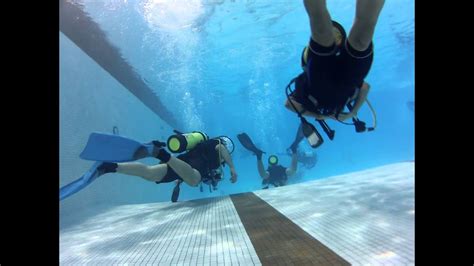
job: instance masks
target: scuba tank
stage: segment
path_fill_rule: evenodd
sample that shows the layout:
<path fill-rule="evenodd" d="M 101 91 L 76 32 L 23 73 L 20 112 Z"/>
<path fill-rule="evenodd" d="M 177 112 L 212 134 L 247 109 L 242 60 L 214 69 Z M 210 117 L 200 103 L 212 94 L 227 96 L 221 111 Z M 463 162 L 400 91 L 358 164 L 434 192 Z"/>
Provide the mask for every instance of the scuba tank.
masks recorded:
<path fill-rule="evenodd" d="M 190 133 L 181 133 L 175 130 L 174 131 L 176 134 L 170 136 L 167 141 L 167 146 L 170 151 L 174 153 L 179 153 L 193 149 L 196 145 L 204 141 L 209 140 L 209 137 L 204 133 L 198 131 L 194 131 Z"/>
<path fill-rule="evenodd" d="M 270 165 L 274 165 L 278 164 L 278 157 L 275 155 L 271 155 L 270 157 L 269 155 L 268 162 Z"/>

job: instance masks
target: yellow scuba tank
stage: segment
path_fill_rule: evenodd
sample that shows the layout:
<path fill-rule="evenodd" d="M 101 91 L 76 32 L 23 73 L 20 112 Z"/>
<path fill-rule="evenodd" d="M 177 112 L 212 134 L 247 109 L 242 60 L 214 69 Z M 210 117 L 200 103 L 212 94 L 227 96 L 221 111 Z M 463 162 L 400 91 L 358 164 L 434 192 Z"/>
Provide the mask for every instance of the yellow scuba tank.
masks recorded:
<path fill-rule="evenodd" d="M 170 136 L 167 141 L 167 146 L 169 150 L 170 151 L 174 153 L 180 153 L 186 151 L 188 151 L 192 149 L 198 144 L 209 139 L 209 137 L 204 133 L 198 131 L 194 131 L 190 133 L 185 133 L 181 134 L 181 133 L 173 135 Z"/>
<path fill-rule="evenodd" d="M 271 155 L 270 157 L 269 155 L 268 162 L 270 165 L 276 165 L 278 162 L 278 157 L 275 155 Z"/>

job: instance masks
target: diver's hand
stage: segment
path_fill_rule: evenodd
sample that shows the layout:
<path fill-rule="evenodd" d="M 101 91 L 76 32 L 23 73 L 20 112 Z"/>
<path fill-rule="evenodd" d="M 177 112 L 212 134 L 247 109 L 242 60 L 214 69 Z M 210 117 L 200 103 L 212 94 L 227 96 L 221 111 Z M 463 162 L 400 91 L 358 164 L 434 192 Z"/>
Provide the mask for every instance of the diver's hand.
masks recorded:
<path fill-rule="evenodd" d="M 324 120 L 328 118 L 328 116 L 318 114 L 314 114 L 315 119 L 320 120 Z"/>
<path fill-rule="evenodd" d="M 338 117 L 339 122 L 340 121 L 343 121 L 353 117 L 357 114 L 355 114 L 351 112 L 347 113 L 348 112 L 341 112 Z"/>
<path fill-rule="evenodd" d="M 230 168 L 231 176 L 231 183 L 235 183 L 237 180 L 237 176 L 238 176 L 234 168 L 232 168 L 231 170 Z"/>
<path fill-rule="evenodd" d="M 164 147 L 167 145 L 165 144 L 167 143 L 156 140 L 153 140 L 152 143 L 155 147 L 160 148 Z"/>

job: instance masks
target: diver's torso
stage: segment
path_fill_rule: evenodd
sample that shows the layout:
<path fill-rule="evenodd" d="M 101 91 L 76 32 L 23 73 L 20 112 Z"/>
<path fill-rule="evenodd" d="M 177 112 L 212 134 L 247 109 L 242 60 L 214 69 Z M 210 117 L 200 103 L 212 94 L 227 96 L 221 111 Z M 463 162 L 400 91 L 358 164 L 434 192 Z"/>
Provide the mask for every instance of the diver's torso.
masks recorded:
<path fill-rule="evenodd" d="M 219 157 L 219 153 L 216 149 L 216 147 L 219 143 L 219 141 L 215 139 L 210 139 L 199 144 L 191 150 L 183 154 L 178 155 L 177 158 L 181 159 L 187 163 L 192 167 L 200 172 L 202 177 L 203 176 L 207 175 L 210 170 L 220 168 Z"/>
<path fill-rule="evenodd" d="M 356 89 L 362 85 L 363 80 L 359 76 L 355 74 L 353 69 L 348 61 L 351 59 L 344 48 L 338 48 L 338 52 L 334 55 L 322 57 L 312 57 L 308 63 L 308 72 L 303 72 L 304 76 L 299 77 L 300 81 L 298 85 L 302 86 L 306 90 L 308 94 L 316 98 L 319 103 L 319 107 L 325 109 L 330 113 L 334 112 L 346 104 L 349 98 L 353 98 L 356 94 Z"/>
<path fill-rule="evenodd" d="M 269 182 L 278 181 L 283 181 L 287 180 L 286 169 L 286 168 L 280 165 L 276 165 L 274 166 L 269 166 L 267 170 L 269 173 Z"/>

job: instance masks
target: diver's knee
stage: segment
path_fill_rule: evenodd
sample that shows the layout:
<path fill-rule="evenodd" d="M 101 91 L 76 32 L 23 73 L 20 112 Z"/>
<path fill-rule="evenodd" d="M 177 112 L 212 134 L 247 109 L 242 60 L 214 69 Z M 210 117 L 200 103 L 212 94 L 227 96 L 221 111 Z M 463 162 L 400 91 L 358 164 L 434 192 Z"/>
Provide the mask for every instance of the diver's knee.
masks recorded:
<path fill-rule="evenodd" d="M 286 108 L 292 111 L 293 111 L 293 108 L 292 107 L 289 99 L 286 99 L 284 105 Z"/>
<path fill-rule="evenodd" d="M 200 182 L 200 178 L 192 178 L 188 184 L 193 187 L 197 187 Z"/>
<path fill-rule="evenodd" d="M 190 179 L 188 183 L 189 185 L 193 187 L 197 187 L 201 180 L 201 174 L 196 169 L 192 169 L 194 170 L 194 173 Z"/>
<path fill-rule="evenodd" d="M 361 37 L 363 36 L 353 36 L 355 37 L 351 37 L 348 41 L 350 45 L 354 50 L 359 51 L 366 51 L 369 47 L 372 41 L 372 39 Z"/>

